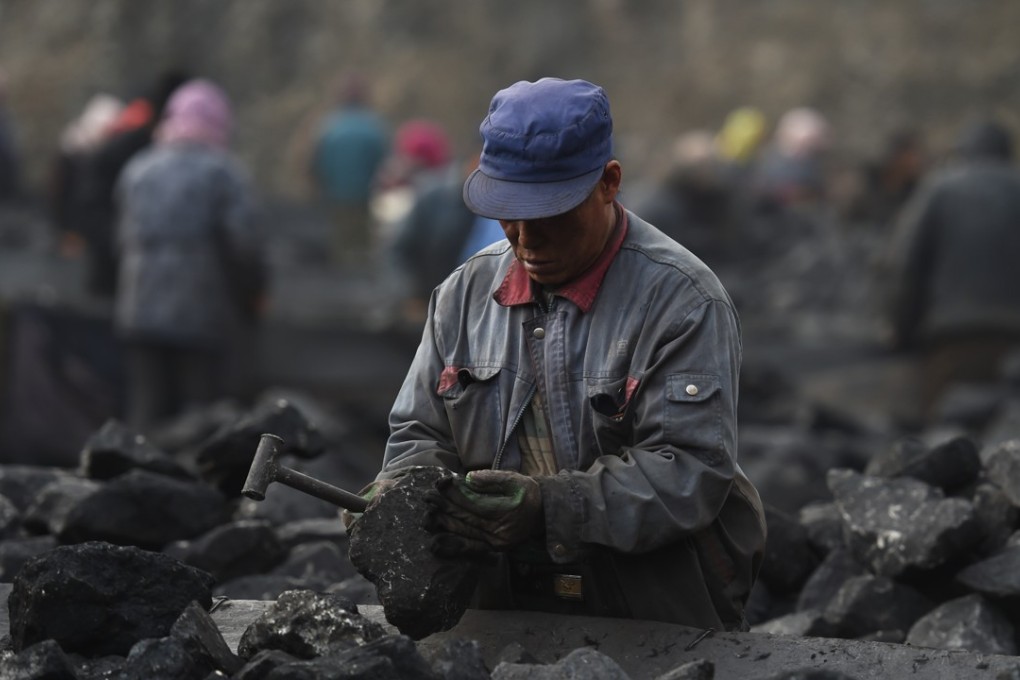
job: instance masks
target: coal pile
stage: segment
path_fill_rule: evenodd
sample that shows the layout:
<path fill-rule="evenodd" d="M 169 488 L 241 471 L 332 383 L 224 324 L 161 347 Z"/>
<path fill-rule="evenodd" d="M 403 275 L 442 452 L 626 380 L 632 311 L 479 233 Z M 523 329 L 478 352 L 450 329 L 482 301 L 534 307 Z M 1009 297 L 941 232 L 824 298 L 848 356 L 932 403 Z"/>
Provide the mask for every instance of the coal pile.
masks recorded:
<path fill-rule="evenodd" d="M 77 469 L 0 465 L 0 581 L 16 584 L 9 599 L 11 634 L 0 654 L 0 677 L 133 678 L 354 678 L 627 678 L 612 658 L 586 646 L 542 663 L 514 641 L 487 666 L 476 641 L 446 638 L 441 645 L 418 646 L 418 639 L 456 624 L 465 608 L 472 574 L 463 571 L 432 592 L 432 609 L 409 597 L 403 601 L 434 618 L 386 609 L 389 593 L 358 571 L 379 576 L 356 558 L 372 536 L 399 534 L 388 527 L 366 528 L 388 515 L 366 512 L 348 538 L 335 506 L 277 484 L 261 503 L 240 497 L 245 458 L 254 456 L 258 431 L 285 427 L 294 445 L 286 464 L 346 489 L 362 488 L 366 469 L 344 447 L 341 425 L 303 418 L 316 407 L 273 397 L 244 413 L 224 407 L 189 417 L 147 438 L 111 420 L 86 443 Z M 936 445 L 904 438 L 870 456 L 862 455 L 876 440 L 829 414 L 814 414 L 806 431 L 784 425 L 786 433 L 818 458 L 820 449 L 802 443 L 823 431 L 840 442 L 823 461 L 830 464 L 805 503 L 794 509 L 769 507 L 770 549 L 748 613 L 756 630 L 787 635 L 862 639 L 1000 654 L 1017 654 L 1020 541 L 1020 439 L 1012 437 L 1009 416 L 987 431 L 982 447 L 967 436 L 944 436 Z M 229 650 L 210 613 L 221 599 L 274 601 L 268 610 L 244 632 L 236 652 Z M 440 470 L 428 470 L 385 495 L 414 524 L 414 495 Z M 712 678 L 713 662 L 704 659 L 677 667 L 661 678 Z M 381 604 L 397 635 L 361 615 L 358 606 Z M 375 548 L 377 554 L 410 550 L 403 545 Z M 378 441 L 353 444 L 377 452 Z M 79 613 L 70 613 L 71 601 L 81 602 Z M 239 480 L 232 493 L 224 480 Z"/>
<path fill-rule="evenodd" d="M 769 508 L 770 547 L 751 606 L 756 631 L 782 634 L 877 640 L 927 647 L 1006 655 L 1020 654 L 1020 495 L 1020 440 L 1006 440 L 980 450 L 972 438 L 959 435 L 930 446 L 916 439 L 903 439 L 875 456 L 863 470 L 831 469 L 825 478 L 832 499 L 808 504 L 796 515 Z"/>

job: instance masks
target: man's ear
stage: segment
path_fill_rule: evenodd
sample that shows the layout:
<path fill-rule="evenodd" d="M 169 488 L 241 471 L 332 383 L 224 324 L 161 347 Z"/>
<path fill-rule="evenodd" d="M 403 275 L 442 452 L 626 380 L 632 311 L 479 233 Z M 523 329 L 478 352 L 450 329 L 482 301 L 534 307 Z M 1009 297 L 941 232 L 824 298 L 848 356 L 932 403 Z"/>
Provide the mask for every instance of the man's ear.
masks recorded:
<path fill-rule="evenodd" d="M 612 202 L 616 197 L 619 191 L 622 179 L 622 167 L 619 162 L 615 160 L 611 160 L 605 167 L 604 171 L 599 183 L 599 187 L 603 194 L 603 198 L 605 202 Z"/>

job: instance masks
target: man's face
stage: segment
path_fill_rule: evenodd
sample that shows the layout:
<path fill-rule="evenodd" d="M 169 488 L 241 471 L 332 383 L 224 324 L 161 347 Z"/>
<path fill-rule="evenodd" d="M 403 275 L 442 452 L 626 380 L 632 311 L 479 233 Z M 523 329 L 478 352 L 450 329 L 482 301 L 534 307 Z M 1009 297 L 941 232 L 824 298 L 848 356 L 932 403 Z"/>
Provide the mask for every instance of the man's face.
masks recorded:
<path fill-rule="evenodd" d="M 613 205 L 620 181 L 619 164 L 613 160 L 591 194 L 579 205 L 567 212 L 551 217 L 532 220 L 499 221 L 518 261 L 522 264 L 531 279 L 542 285 L 557 286 L 571 281 L 593 264 L 605 247 L 615 222 L 615 211 Z"/>

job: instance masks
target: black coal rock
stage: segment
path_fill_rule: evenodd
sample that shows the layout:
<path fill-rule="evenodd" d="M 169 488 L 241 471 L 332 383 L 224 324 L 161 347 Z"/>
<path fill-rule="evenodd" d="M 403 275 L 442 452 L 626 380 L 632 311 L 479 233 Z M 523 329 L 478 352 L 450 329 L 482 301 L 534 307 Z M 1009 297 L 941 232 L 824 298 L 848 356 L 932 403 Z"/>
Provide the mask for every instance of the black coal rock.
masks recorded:
<path fill-rule="evenodd" d="M 962 498 L 945 498 L 940 490 L 916 479 L 908 478 L 889 479 L 860 474 L 850 470 L 831 470 L 826 479 L 842 514 L 847 543 L 858 560 L 878 575 L 897 576 L 911 569 L 932 569 L 957 560 L 968 553 L 981 540 L 972 503 Z"/>
<path fill-rule="evenodd" d="M 442 467 L 412 467 L 395 480 L 395 485 L 376 499 L 351 529 L 349 558 L 359 572 L 376 586 L 386 619 L 402 633 L 416 640 L 453 627 L 462 617 L 477 583 L 478 567 L 465 561 L 440 558 L 431 551 L 432 536 L 425 528 L 426 508 L 425 497 L 438 480 L 454 474 Z"/>
<path fill-rule="evenodd" d="M 183 611 L 193 600 L 206 609 L 211 605 L 212 576 L 163 554 L 148 552 L 135 547 L 122 547 L 99 542 L 59 547 L 26 563 L 14 580 L 8 602 L 12 643 L 16 652 L 46 639 L 54 639 L 66 652 L 76 652 L 86 656 L 125 655 L 138 640 L 165 636 Z"/>
<path fill-rule="evenodd" d="M 353 602 L 341 596 L 304 590 L 295 590 L 282 593 L 272 605 L 244 631 L 238 645 L 238 655 L 248 660 L 261 650 L 278 649 L 301 659 L 309 659 L 358 645 L 383 637 L 386 633 L 381 626 L 363 617 Z"/>
<path fill-rule="evenodd" d="M 109 480 L 133 469 L 142 469 L 169 476 L 187 479 L 194 477 L 182 464 L 150 443 L 143 435 L 129 428 L 117 419 L 110 419 L 86 440 L 80 455 L 80 472 L 84 477 L 100 480 Z"/>
<path fill-rule="evenodd" d="M 23 649 L 18 653 L 0 660 L 0 678 L 15 680 L 20 678 L 47 680 L 78 680 L 74 665 L 55 640 L 43 640 Z"/>
<path fill-rule="evenodd" d="M 1017 655 L 1017 646 L 1014 628 L 1002 612 L 980 595 L 971 594 L 942 604 L 918 620 L 909 631 L 906 639 L 906 643 L 919 647 L 961 650 L 986 654 Z"/>
<path fill-rule="evenodd" d="M 158 549 L 173 541 L 194 538 L 227 521 L 231 512 L 226 498 L 214 488 L 202 483 L 181 480 L 141 470 L 133 470 L 106 483 L 98 490 L 86 497 L 68 512 L 63 529 L 57 536 L 65 543 L 100 541 Z"/>

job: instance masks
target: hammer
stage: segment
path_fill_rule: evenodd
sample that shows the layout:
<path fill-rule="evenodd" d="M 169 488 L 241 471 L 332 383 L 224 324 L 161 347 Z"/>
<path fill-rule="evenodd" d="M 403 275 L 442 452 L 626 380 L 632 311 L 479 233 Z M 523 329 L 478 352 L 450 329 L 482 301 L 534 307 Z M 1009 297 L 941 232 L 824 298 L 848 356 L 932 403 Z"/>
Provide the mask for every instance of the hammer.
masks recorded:
<path fill-rule="evenodd" d="M 363 513 L 369 501 L 359 496 L 341 489 L 279 464 L 277 460 L 284 443 L 281 438 L 273 434 L 265 433 L 261 437 L 242 491 L 243 496 L 259 501 L 264 500 L 267 487 L 275 481 L 326 501 L 352 512 Z"/>

